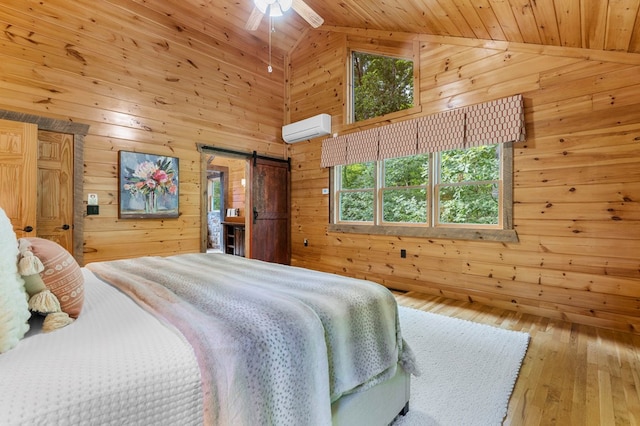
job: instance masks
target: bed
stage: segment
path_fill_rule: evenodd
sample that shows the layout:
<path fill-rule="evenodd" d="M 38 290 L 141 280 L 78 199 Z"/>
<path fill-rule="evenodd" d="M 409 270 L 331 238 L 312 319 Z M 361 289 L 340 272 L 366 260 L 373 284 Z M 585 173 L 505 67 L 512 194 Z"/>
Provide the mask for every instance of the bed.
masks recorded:
<path fill-rule="evenodd" d="M 386 288 L 371 282 L 223 254 L 188 254 L 166 257 L 149 257 L 88 264 L 82 271 L 84 279 L 84 306 L 78 319 L 66 327 L 43 334 L 35 317 L 27 335 L 16 347 L 0 355 L 0 424 L 21 424 L 288 425 L 385 425 L 408 410 L 410 375 L 415 369 L 412 353 L 402 338 L 395 299 Z"/>

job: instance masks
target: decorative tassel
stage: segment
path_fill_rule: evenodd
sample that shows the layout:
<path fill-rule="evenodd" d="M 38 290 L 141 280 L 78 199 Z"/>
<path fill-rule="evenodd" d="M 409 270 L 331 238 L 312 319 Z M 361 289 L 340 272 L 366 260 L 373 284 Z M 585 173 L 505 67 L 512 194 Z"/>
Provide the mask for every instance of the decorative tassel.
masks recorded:
<path fill-rule="evenodd" d="M 43 323 L 42 330 L 45 332 L 49 332 L 66 326 L 67 325 L 71 324 L 74 320 L 68 316 L 68 314 L 61 312 L 57 312 L 53 313 L 50 313 L 45 319 Z"/>
<path fill-rule="evenodd" d="M 30 249 L 32 245 L 28 239 L 24 238 L 20 238 L 19 240 L 18 238 L 18 248 L 21 255 L 23 255 L 25 251 L 30 250 L 28 251 L 32 251 Z"/>
<path fill-rule="evenodd" d="M 22 256 L 19 262 L 18 267 L 19 273 L 23 276 L 27 276 L 36 274 L 41 272 L 44 270 L 44 266 L 38 257 L 34 256 L 31 251 L 25 251 Z"/>
<path fill-rule="evenodd" d="M 61 311 L 61 307 L 58 298 L 49 290 L 47 289 L 33 295 L 29 300 L 29 309 L 34 312 L 42 313 L 43 314 L 56 313 Z"/>

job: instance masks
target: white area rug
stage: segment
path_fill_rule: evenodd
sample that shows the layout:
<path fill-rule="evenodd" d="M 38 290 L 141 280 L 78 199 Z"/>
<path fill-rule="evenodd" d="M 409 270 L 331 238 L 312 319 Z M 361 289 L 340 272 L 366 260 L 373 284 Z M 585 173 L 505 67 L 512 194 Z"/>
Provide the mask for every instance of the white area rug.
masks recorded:
<path fill-rule="evenodd" d="M 421 377 L 412 377 L 409 415 L 397 419 L 392 426 L 457 426 L 476 425 L 481 426 L 500 425 L 506 415 L 508 403 L 530 340 L 528 334 L 494 327 L 408 308 L 401 307 L 399 312 L 403 336 L 415 353 L 422 372 Z"/>

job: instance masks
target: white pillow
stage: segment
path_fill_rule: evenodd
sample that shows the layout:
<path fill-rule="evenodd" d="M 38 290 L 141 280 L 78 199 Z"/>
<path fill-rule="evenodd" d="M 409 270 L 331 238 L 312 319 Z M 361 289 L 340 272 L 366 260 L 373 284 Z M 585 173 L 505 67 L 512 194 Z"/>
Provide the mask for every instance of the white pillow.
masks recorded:
<path fill-rule="evenodd" d="M 28 297 L 24 285 L 24 281 L 18 272 L 17 262 L 19 253 L 16 236 L 10 221 L 4 210 L 0 207 L 0 354 L 5 352 L 16 346 L 29 329 L 28 321 L 31 315 L 28 306 Z"/>

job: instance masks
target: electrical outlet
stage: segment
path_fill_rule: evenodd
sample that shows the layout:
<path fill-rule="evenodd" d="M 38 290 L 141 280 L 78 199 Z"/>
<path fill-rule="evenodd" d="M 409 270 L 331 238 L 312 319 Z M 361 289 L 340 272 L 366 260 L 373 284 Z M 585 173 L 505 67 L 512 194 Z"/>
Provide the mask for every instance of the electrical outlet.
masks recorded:
<path fill-rule="evenodd" d="M 407 254 L 405 249 L 401 249 L 400 252 L 401 259 L 402 258 L 406 258 Z"/>

